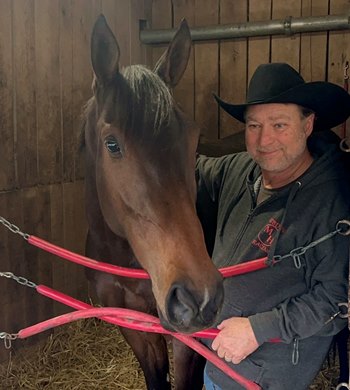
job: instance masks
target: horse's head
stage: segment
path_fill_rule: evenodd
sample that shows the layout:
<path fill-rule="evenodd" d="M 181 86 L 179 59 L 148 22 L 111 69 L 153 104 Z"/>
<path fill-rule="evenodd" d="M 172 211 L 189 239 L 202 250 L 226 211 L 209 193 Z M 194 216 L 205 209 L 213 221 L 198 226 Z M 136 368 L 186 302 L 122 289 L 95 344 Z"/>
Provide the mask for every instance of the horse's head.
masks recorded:
<path fill-rule="evenodd" d="M 207 252 L 200 223 L 196 215 L 195 155 L 199 134 L 198 126 L 188 120 L 174 102 L 170 89 L 177 84 L 186 68 L 191 46 L 190 34 L 186 21 L 182 23 L 174 38 L 153 72 L 143 66 L 135 65 L 119 71 L 119 46 L 102 15 L 94 26 L 91 43 L 91 56 L 95 76 L 93 86 L 94 96 L 90 102 L 85 137 L 87 152 L 93 162 L 89 166 L 95 177 L 99 205 L 106 223 L 115 234 L 127 240 L 139 262 L 149 274 L 163 325 L 171 329 L 186 332 L 192 332 L 210 326 L 214 321 L 223 301 L 222 277 L 214 266 Z"/>

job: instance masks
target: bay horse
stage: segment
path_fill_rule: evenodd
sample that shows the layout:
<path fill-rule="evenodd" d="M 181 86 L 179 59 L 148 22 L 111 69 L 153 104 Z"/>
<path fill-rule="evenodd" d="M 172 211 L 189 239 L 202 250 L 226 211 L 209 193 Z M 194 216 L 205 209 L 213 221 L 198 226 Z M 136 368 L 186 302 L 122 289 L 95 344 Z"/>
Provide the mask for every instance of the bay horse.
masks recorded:
<path fill-rule="evenodd" d="M 171 90 L 181 78 L 186 68 L 191 48 L 191 38 L 187 23 L 183 21 L 173 39 L 153 71 L 142 65 L 134 65 L 119 70 L 119 45 L 102 14 L 94 25 L 91 40 L 91 58 L 94 74 L 92 98 L 88 101 L 84 113 L 85 176 L 86 208 L 88 227 L 86 254 L 94 259 L 106 261 L 120 266 L 145 269 L 150 274 L 150 280 L 140 280 L 115 276 L 96 271 L 88 271 L 88 278 L 102 304 L 111 307 L 125 307 L 159 316 L 164 327 L 172 331 L 190 333 L 212 326 L 221 307 L 223 299 L 222 277 L 213 264 L 207 252 L 201 224 L 196 214 L 195 154 L 199 136 L 199 129 L 192 121 L 188 120 L 173 99 Z M 130 345 L 142 368 L 148 389 L 162 390 L 171 389 L 166 339 L 160 335 L 122 328 L 121 332 Z M 173 341 L 175 389 L 202 389 L 202 374 L 196 370 L 203 368 L 204 360 L 188 348 Z"/>

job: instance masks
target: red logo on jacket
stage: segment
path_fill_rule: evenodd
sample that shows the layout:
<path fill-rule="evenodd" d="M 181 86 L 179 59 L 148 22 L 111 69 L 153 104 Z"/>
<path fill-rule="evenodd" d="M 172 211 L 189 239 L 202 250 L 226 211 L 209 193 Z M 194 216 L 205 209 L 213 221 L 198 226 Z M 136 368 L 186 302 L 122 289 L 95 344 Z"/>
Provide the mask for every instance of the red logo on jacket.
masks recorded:
<path fill-rule="evenodd" d="M 281 230 L 282 234 L 285 230 L 285 228 L 278 222 L 275 219 L 271 218 L 268 223 L 259 233 L 257 238 L 252 241 L 252 245 L 259 247 L 263 252 L 268 253 L 270 248 L 273 243 L 275 238 L 278 231 Z"/>

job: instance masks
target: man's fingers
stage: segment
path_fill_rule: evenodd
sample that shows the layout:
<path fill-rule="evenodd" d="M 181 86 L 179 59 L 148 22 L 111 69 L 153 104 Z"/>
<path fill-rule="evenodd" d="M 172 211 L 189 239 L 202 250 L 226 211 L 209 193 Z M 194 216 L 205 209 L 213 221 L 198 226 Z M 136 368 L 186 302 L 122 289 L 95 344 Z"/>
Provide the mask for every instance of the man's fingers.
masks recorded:
<path fill-rule="evenodd" d="M 219 343 L 217 340 L 217 338 L 215 338 L 212 343 L 212 346 L 211 346 L 214 351 L 218 351 L 217 350 L 220 344 Z"/>
<path fill-rule="evenodd" d="M 232 357 L 230 361 L 234 364 L 238 364 L 242 362 L 246 357 L 246 356 L 242 357 Z"/>
<path fill-rule="evenodd" d="M 232 356 L 229 356 L 225 354 L 225 357 L 224 358 L 226 362 L 232 362 Z"/>
<path fill-rule="evenodd" d="M 223 350 L 222 348 L 217 351 L 217 355 L 221 358 L 224 358 L 225 356 L 225 350 Z"/>

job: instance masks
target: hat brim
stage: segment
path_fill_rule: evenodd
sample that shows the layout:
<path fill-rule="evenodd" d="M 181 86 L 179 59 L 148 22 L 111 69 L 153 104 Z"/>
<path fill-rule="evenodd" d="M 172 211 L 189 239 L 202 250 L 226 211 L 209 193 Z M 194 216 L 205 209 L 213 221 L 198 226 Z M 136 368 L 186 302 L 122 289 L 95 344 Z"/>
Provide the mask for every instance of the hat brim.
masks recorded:
<path fill-rule="evenodd" d="M 316 131 L 332 128 L 346 121 L 350 114 L 350 95 L 342 88 L 335 84 L 327 82 L 311 82 L 298 85 L 277 96 L 261 101 L 254 101 L 243 104 L 232 104 L 225 101 L 215 94 L 214 96 L 219 105 L 229 114 L 241 122 L 245 124 L 245 114 L 247 107 L 258 104 L 281 103 L 293 103 L 312 110 L 316 113 L 317 119 L 315 125 Z"/>

